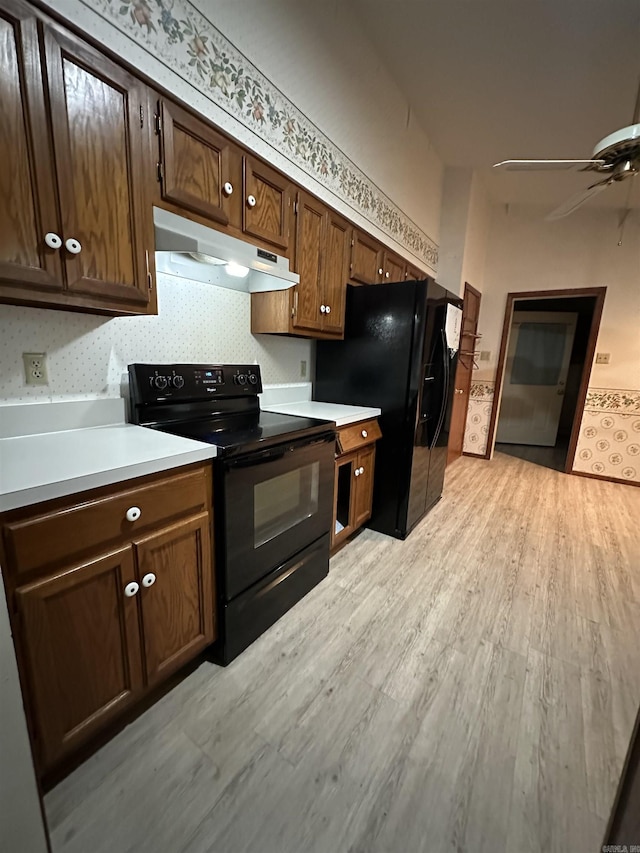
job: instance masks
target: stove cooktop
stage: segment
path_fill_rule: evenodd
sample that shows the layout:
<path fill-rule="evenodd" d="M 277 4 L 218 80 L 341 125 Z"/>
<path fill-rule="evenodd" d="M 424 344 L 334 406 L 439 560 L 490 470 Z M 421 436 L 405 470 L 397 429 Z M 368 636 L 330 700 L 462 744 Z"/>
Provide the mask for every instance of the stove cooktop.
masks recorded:
<path fill-rule="evenodd" d="M 202 441 L 216 446 L 220 456 L 228 456 L 251 452 L 279 444 L 334 432 L 335 424 L 331 421 L 261 411 L 252 417 L 230 418 L 223 421 L 207 420 L 189 421 L 167 425 L 156 425 L 156 428 L 184 437 Z"/>

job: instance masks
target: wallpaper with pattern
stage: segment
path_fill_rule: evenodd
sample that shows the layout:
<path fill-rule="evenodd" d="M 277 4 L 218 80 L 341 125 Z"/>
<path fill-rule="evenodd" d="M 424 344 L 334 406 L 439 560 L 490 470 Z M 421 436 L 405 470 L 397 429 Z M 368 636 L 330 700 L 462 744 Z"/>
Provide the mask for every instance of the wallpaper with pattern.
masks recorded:
<path fill-rule="evenodd" d="M 587 396 L 573 468 L 577 471 L 629 481 L 640 482 L 640 391 L 589 388 Z"/>
<path fill-rule="evenodd" d="M 604 477 L 640 482 L 640 391 L 612 389 L 589 388 L 580 429 L 573 470 Z M 488 430 L 495 387 L 494 381 L 472 382 L 466 424 L 463 449 L 465 453 L 483 455 L 486 451 Z"/>
<path fill-rule="evenodd" d="M 438 250 L 437 244 L 405 214 L 267 78 L 188 0 L 80 0 L 180 76 L 344 202 L 374 224 L 433 271 L 437 270 Z"/>
<path fill-rule="evenodd" d="M 85 314 L 24 307 L 0 306 L 0 399 L 18 401 L 119 396 L 122 378 L 129 363 L 138 361 L 164 363 L 197 362 L 259 363 L 266 383 L 285 383 L 300 381 L 300 360 L 305 360 L 310 371 L 311 343 L 306 340 L 263 335 L 253 336 L 250 332 L 250 294 L 157 273 L 159 314 L 155 316 L 107 318 Z M 49 386 L 25 386 L 23 374 L 22 352 L 47 352 Z"/>
<path fill-rule="evenodd" d="M 495 381 L 475 381 L 471 383 L 463 447 L 463 452 L 483 456 L 486 451 L 490 418 L 495 386 Z"/>

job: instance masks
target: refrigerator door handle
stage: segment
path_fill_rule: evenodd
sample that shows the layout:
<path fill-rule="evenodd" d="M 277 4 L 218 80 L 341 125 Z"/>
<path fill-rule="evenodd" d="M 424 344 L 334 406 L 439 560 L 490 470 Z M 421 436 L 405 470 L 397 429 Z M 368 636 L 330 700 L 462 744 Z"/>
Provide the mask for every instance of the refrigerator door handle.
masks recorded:
<path fill-rule="evenodd" d="M 447 354 L 447 343 L 444 330 L 441 330 L 442 344 L 443 372 L 443 382 L 441 404 L 439 417 L 432 441 L 429 446 L 430 449 L 433 449 L 440 434 L 446 413 L 446 406 L 448 398 L 448 394 L 450 378 L 449 373 L 449 360 Z"/>

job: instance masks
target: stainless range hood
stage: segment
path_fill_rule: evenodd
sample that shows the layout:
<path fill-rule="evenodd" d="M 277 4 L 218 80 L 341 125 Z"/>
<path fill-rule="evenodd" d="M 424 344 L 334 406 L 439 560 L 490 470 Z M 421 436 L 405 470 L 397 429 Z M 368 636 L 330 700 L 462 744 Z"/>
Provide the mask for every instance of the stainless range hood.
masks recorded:
<path fill-rule="evenodd" d="M 288 259 L 160 208 L 154 207 L 154 218 L 156 249 L 156 267 L 158 271 L 189 279 L 246 292 L 270 291 L 288 289 L 299 282 L 299 275 L 290 271 Z"/>

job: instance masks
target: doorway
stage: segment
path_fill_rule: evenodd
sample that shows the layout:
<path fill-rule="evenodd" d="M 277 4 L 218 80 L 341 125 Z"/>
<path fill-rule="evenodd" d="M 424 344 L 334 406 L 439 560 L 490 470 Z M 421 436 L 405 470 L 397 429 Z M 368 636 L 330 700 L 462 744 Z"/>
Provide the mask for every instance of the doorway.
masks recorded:
<path fill-rule="evenodd" d="M 591 288 L 571 290 L 508 294 L 496 383 L 496 391 L 489 428 L 490 442 L 495 439 L 494 450 L 524 459 L 538 465 L 569 473 L 572 468 L 593 359 L 606 288 Z"/>

